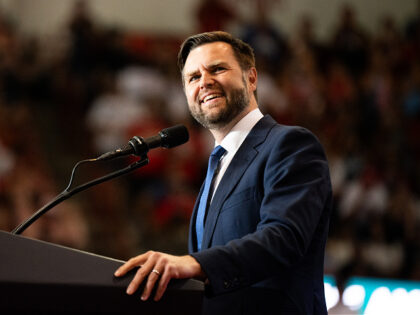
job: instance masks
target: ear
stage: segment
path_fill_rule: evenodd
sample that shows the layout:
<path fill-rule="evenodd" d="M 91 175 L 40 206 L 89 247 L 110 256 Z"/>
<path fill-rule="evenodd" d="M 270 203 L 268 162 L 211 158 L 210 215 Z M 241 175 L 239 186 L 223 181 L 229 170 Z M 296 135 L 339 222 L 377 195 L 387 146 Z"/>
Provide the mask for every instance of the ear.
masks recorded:
<path fill-rule="evenodd" d="M 253 93 L 257 88 L 257 71 L 255 67 L 252 67 L 252 68 L 248 70 L 247 77 L 248 75 L 248 80 L 250 91 L 251 92 Z"/>

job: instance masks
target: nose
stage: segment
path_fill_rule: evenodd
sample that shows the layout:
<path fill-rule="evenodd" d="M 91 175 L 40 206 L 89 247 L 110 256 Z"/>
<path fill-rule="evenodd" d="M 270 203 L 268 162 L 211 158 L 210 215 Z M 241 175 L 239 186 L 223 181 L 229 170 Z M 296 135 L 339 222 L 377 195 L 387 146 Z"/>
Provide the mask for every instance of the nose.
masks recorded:
<path fill-rule="evenodd" d="M 201 89 L 205 88 L 210 87 L 214 84 L 214 80 L 212 75 L 209 73 L 205 72 L 203 73 L 202 74 L 200 80 L 200 87 Z"/>

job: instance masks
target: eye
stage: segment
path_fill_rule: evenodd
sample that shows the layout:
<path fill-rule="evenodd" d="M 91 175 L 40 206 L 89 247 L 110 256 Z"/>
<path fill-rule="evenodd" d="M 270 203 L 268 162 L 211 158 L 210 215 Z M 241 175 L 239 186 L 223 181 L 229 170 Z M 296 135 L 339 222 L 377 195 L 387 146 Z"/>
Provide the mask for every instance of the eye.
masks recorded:
<path fill-rule="evenodd" d="M 215 67 L 213 71 L 216 73 L 217 72 L 221 72 L 225 70 L 226 70 L 226 68 L 221 66 L 216 66 L 218 67 Z"/>
<path fill-rule="evenodd" d="M 199 79 L 199 75 L 194 75 L 190 77 L 188 81 L 188 82 L 192 82 L 198 79 Z"/>

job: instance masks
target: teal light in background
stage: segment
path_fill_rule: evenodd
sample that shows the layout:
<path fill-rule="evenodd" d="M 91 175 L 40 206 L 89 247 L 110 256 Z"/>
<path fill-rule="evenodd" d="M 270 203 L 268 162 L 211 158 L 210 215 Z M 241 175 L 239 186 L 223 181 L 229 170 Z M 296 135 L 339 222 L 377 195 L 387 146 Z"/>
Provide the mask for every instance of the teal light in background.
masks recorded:
<path fill-rule="evenodd" d="M 365 315 L 374 314 L 379 314 L 383 315 L 390 314 L 420 314 L 420 282 L 416 281 L 408 281 L 388 279 L 371 278 L 361 277 L 351 277 L 348 282 L 343 294 L 343 303 L 351 309 Z M 339 295 L 334 278 L 329 275 L 324 276 L 325 292 L 327 303 L 328 310 L 338 303 L 339 299 Z"/>

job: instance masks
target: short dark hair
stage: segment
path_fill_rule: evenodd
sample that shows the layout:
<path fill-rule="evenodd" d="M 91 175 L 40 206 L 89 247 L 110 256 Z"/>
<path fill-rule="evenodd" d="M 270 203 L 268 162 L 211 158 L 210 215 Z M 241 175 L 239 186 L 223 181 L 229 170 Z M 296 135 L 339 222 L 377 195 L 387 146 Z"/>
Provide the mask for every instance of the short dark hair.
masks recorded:
<path fill-rule="evenodd" d="M 214 32 L 209 32 L 193 35 L 187 38 L 182 44 L 180 50 L 178 54 L 178 66 L 182 74 L 185 63 L 187 58 L 189 54 L 193 49 L 197 47 L 208 43 L 219 42 L 223 42 L 227 43 L 232 47 L 235 56 L 242 70 L 248 70 L 255 66 L 255 57 L 253 49 L 250 45 L 237 38 L 234 37 L 229 33 L 221 31 L 212 31 Z"/>

